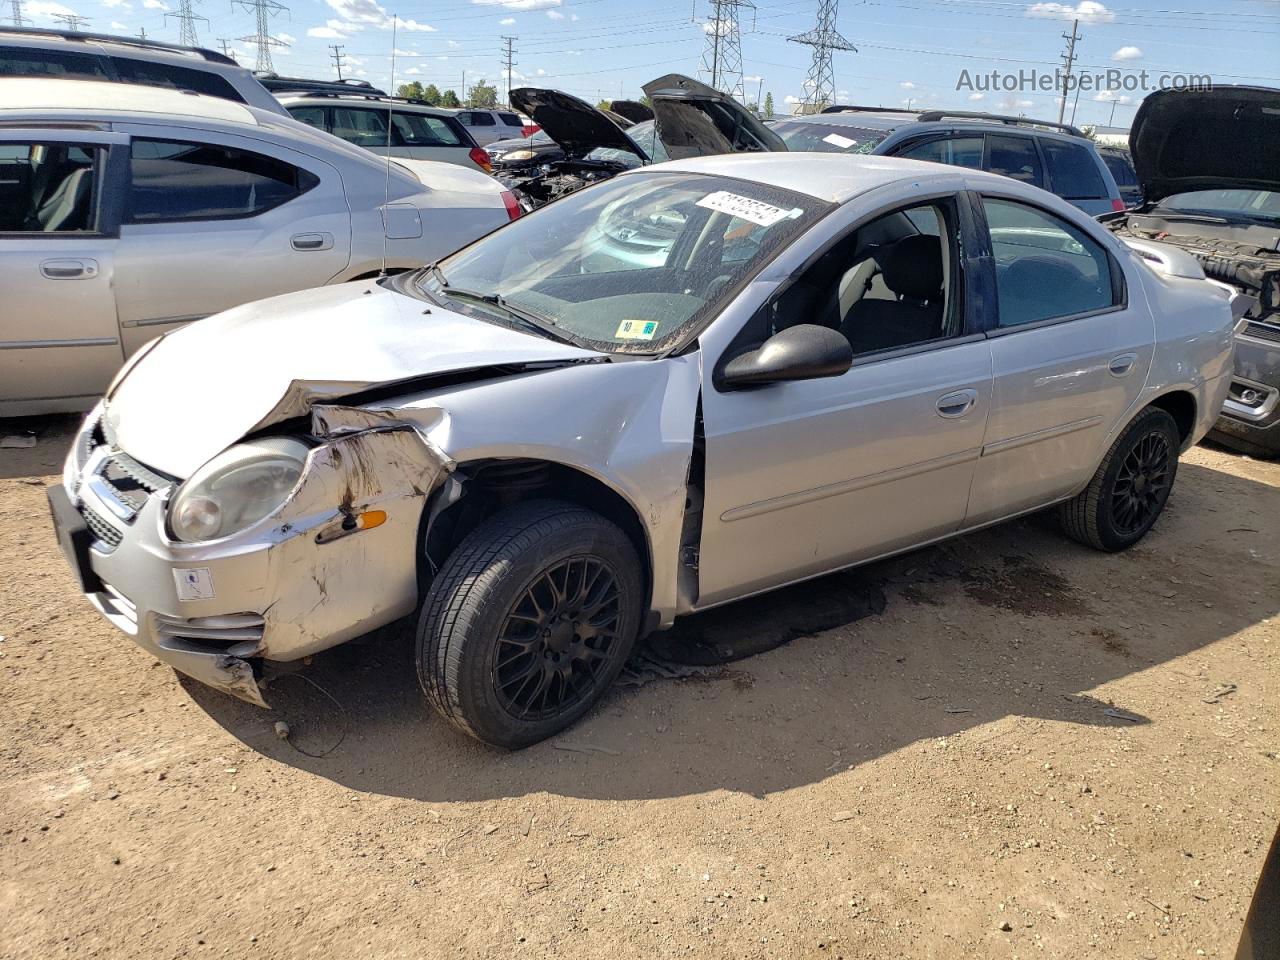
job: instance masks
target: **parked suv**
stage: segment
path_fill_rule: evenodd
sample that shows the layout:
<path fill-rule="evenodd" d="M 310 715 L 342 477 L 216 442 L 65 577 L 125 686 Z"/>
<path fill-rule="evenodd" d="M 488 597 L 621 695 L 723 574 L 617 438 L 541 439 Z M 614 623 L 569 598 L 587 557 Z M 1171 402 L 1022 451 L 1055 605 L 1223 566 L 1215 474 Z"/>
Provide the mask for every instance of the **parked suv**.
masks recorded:
<path fill-rule="evenodd" d="M 515 198 L 490 177 L 452 165 L 410 160 L 387 161 L 285 117 L 211 97 L 139 86 L 63 80 L 0 78 L 0 287 L 5 297 L 0 326 L 0 416 L 85 409 L 100 395 L 124 360 L 150 340 L 193 320 L 261 298 L 432 262 L 503 224 L 517 211 Z"/>
<path fill-rule="evenodd" d="M 279 92 L 276 96 L 293 118 L 378 154 L 457 164 L 487 173 L 492 171 L 490 158 L 451 111 L 433 107 L 423 102 L 355 90 L 345 93 L 321 91 Z"/>
<path fill-rule="evenodd" d="M 279 114 L 285 111 L 249 70 L 238 65 L 232 58 L 213 51 L 133 38 L 56 30 L 0 27 L 0 76 L 37 77 L 129 83 L 189 91 L 243 103 Z"/>
<path fill-rule="evenodd" d="M 468 129 L 479 146 L 485 146 L 496 141 L 524 136 L 530 132 L 526 124 L 516 112 L 508 110 L 484 109 L 468 109 L 453 111 L 454 116 Z"/>
<path fill-rule="evenodd" d="M 1026 118 L 982 113 L 935 111 L 912 112 L 860 106 L 830 106 L 822 114 L 784 118 L 770 124 L 790 150 L 896 156 L 944 163 L 997 173 L 1051 191 L 1094 217 L 1126 208 L 1114 180 L 1091 141 L 1073 126 Z"/>

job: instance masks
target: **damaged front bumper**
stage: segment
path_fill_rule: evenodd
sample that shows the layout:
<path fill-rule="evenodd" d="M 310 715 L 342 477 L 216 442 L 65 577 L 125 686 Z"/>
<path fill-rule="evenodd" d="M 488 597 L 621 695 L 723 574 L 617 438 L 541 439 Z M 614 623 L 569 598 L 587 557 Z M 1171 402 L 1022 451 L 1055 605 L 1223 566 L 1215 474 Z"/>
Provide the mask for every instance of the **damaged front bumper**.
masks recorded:
<path fill-rule="evenodd" d="M 166 518 L 169 497 L 175 487 L 102 438 L 92 414 L 69 456 L 62 486 L 49 494 L 60 539 L 88 599 L 109 621 L 155 657 L 202 683 L 261 706 L 267 706 L 259 681 L 263 663 L 297 660 L 364 634 L 410 613 L 417 603 L 418 536 L 425 500 L 452 470 L 452 463 L 411 426 L 387 420 L 363 422 L 333 407 L 316 409 L 314 441 L 298 484 L 288 499 L 267 518 L 232 536 L 204 543 L 184 543 L 168 537 Z M 328 411 L 336 427 L 320 419 L 320 409 Z"/>

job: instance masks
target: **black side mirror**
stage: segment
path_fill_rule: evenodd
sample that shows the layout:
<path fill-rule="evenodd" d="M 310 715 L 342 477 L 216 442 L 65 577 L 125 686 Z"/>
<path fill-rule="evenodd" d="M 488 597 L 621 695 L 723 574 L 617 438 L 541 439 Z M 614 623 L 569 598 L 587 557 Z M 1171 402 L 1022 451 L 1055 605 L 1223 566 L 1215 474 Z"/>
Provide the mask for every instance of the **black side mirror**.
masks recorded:
<path fill-rule="evenodd" d="M 732 387 L 840 376 L 852 366 L 853 352 L 848 340 L 836 330 L 816 324 L 799 324 L 778 332 L 757 348 L 735 357 L 725 365 L 719 379 L 722 386 Z"/>

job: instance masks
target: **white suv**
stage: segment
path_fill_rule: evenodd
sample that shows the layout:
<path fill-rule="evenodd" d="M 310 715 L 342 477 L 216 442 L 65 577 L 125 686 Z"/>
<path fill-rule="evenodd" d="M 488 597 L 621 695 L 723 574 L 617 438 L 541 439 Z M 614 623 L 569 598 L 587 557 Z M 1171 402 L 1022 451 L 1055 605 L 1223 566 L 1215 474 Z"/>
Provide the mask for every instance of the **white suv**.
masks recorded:
<path fill-rule="evenodd" d="M 229 57 L 213 51 L 133 38 L 55 30 L 0 27 L 0 77 L 31 77 L 118 82 L 183 90 L 230 100 L 282 114 L 283 108 L 251 73 Z"/>
<path fill-rule="evenodd" d="M 499 140 L 521 137 L 526 135 L 525 123 L 518 114 L 510 110 L 466 108 L 455 112 L 455 116 L 468 130 L 477 143 L 482 147 Z"/>

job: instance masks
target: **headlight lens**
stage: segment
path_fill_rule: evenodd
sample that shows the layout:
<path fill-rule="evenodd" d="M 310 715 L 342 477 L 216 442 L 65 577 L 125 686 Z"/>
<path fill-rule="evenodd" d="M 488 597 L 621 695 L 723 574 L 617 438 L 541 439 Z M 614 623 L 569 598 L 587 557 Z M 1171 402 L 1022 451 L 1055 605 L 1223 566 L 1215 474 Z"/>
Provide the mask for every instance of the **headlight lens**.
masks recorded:
<path fill-rule="evenodd" d="M 179 489 L 170 506 L 169 521 L 171 533 L 179 540 L 193 542 L 217 539 L 247 528 L 265 517 L 283 503 L 296 486 L 301 475 L 308 448 L 301 442 L 286 438 L 270 438 L 234 446 L 211 460 L 194 473 Z"/>
<path fill-rule="evenodd" d="M 517 149 L 504 154 L 500 157 L 504 162 L 515 161 L 520 161 L 532 159 L 534 155 L 533 151 L 529 149 Z"/>

